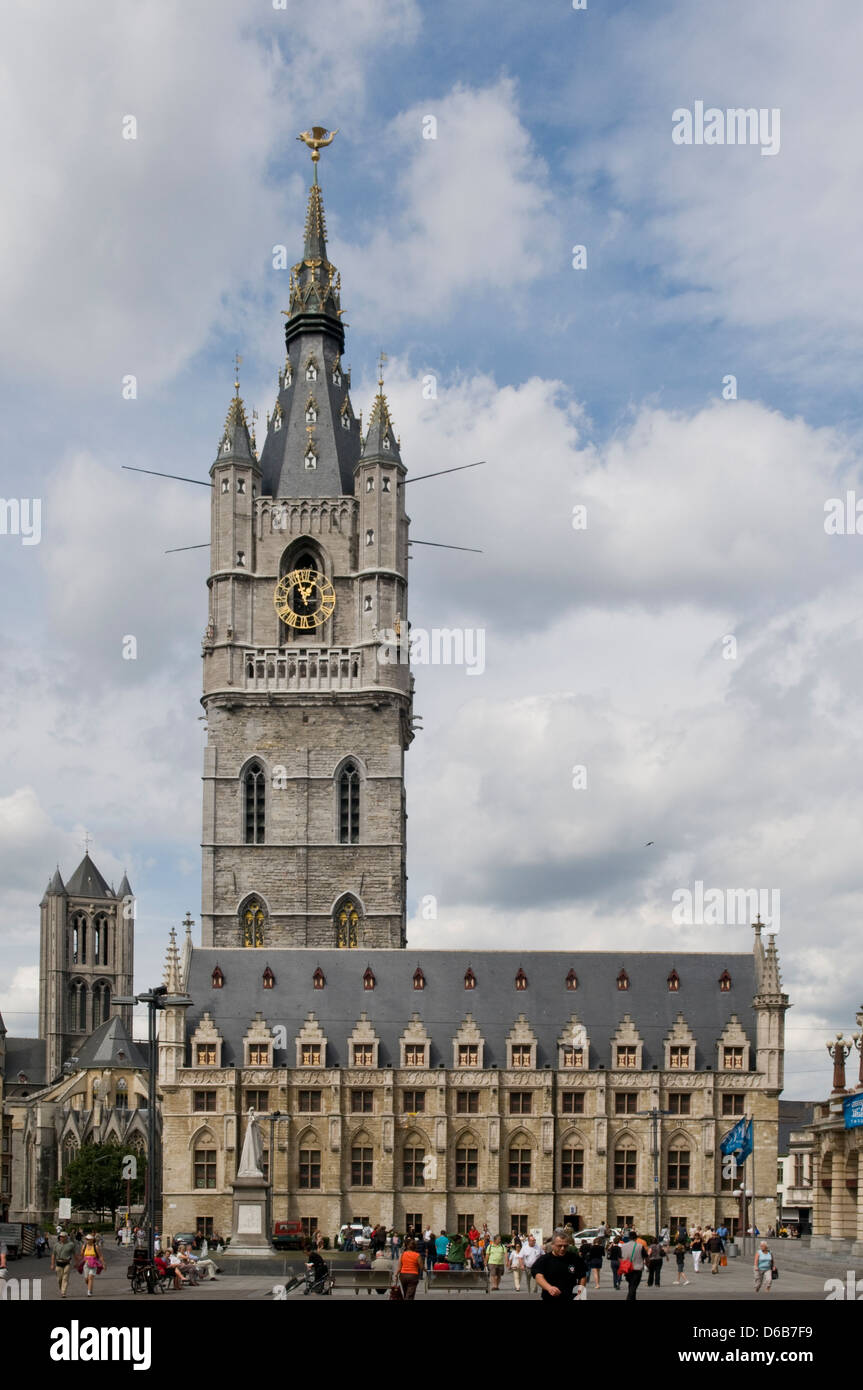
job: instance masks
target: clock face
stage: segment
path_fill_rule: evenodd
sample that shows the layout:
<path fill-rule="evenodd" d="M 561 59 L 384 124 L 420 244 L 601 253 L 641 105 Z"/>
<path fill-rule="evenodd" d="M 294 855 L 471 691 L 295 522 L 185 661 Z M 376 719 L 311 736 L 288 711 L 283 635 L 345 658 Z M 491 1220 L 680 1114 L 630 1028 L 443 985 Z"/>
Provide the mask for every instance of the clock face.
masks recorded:
<path fill-rule="evenodd" d="M 274 606 L 281 619 L 290 626 L 299 630 L 309 630 L 320 626 L 332 615 L 335 605 L 336 595 L 332 585 L 325 575 L 313 569 L 304 568 L 290 571 L 277 584 L 274 594 Z"/>

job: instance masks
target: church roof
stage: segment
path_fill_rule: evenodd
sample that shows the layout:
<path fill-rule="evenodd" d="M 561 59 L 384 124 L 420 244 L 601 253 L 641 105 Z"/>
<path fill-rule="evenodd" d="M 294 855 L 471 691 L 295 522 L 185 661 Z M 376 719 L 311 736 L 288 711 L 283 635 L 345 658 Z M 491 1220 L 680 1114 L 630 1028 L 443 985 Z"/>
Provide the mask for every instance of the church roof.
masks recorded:
<path fill-rule="evenodd" d="M 147 1062 L 143 1052 L 133 1040 L 121 1018 L 114 1016 L 94 1030 L 78 1048 L 76 1053 L 79 1069 L 117 1067 L 128 1067 L 134 1069 L 146 1069 Z"/>
<path fill-rule="evenodd" d="M 59 866 L 57 866 L 48 886 L 47 892 L 50 894 L 64 894 L 66 890 L 59 870 Z"/>
<path fill-rule="evenodd" d="M 397 436 L 391 418 L 388 403 L 383 391 L 382 380 L 379 384 L 379 392 L 375 398 L 363 447 L 362 459 L 377 458 L 402 462 Z"/>
<path fill-rule="evenodd" d="M 219 444 L 217 457 L 219 461 L 226 459 L 232 459 L 257 465 L 257 461 L 245 413 L 244 403 L 239 394 L 239 380 L 235 384 L 235 394 L 231 401 L 226 418 L 225 425 Z"/>
<path fill-rule="evenodd" d="M 125 870 L 118 891 L 118 897 L 123 898 L 134 896 Z"/>
<path fill-rule="evenodd" d="M 19 1038 L 6 1036 L 6 1046 L 5 1077 L 7 1085 L 18 1085 L 18 1075 L 23 1073 L 31 1087 L 38 1087 L 46 1084 L 46 1040 L 31 1037 Z"/>
<path fill-rule="evenodd" d="M 91 859 L 87 851 L 85 856 L 67 884 L 65 891 L 69 897 L 101 898 L 111 898 L 115 896 Z"/>
<path fill-rule="evenodd" d="M 225 1040 L 223 1062 L 243 1064 L 243 1036 L 258 1010 L 270 1025 L 286 1025 L 289 1043 L 287 1063 L 294 1063 L 293 1040 L 311 1011 L 328 1037 L 327 1064 L 349 1064 L 348 1040 L 362 1011 L 366 1011 L 380 1038 L 379 1065 L 399 1066 L 401 1036 L 413 1013 L 418 1013 L 432 1038 L 431 1064 L 452 1067 L 452 1042 L 467 1013 L 472 1015 L 485 1042 L 484 1066 L 507 1066 L 506 1038 L 519 1015 L 524 1014 L 537 1036 L 537 1065 L 557 1067 L 558 1039 L 574 1014 L 588 1032 L 591 1067 L 612 1065 L 612 1040 L 625 1013 L 633 1019 L 644 1045 L 642 1067 L 664 1066 L 664 1040 L 681 1013 L 696 1039 L 696 1069 L 716 1066 L 716 1043 L 734 1013 L 754 1047 L 756 1035 L 754 958 L 751 954 L 678 954 L 621 952 L 344 950 L 270 950 L 267 958 L 276 978 L 272 989 L 263 988 L 264 954 L 259 949 L 193 949 L 188 991 L 194 1001 L 186 1016 L 192 1029 L 207 1009 Z M 312 974 L 319 965 L 327 982 L 322 990 L 313 989 Z M 218 962 L 224 977 L 223 988 L 212 989 L 212 972 Z M 374 990 L 364 989 L 363 974 L 370 965 L 376 980 Z M 470 965 L 476 977 L 476 988 L 466 991 L 463 978 Z M 413 989 L 413 976 L 418 965 L 425 976 L 425 988 Z M 520 967 L 527 976 L 527 988 L 517 991 L 514 980 Z M 718 979 L 726 969 L 732 978 L 729 991 L 720 991 Z M 571 968 L 579 979 L 577 989 L 566 989 L 566 977 Z M 667 978 L 674 967 L 679 977 L 679 989 L 670 991 Z M 631 987 L 620 991 L 617 982 L 624 968 Z"/>

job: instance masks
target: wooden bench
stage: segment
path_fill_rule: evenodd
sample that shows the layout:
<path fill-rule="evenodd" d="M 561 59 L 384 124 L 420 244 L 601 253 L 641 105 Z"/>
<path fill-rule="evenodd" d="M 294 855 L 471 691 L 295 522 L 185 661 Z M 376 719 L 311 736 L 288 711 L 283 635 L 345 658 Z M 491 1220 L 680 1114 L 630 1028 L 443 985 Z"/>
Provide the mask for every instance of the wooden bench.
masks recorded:
<path fill-rule="evenodd" d="M 425 1275 L 426 1293 L 436 1289 L 456 1290 L 458 1291 L 482 1288 L 487 1295 L 489 1291 L 489 1278 L 487 1269 L 479 1270 L 472 1269 L 464 1270 L 427 1270 Z"/>
<path fill-rule="evenodd" d="M 394 1263 L 392 1270 L 382 1269 L 363 1269 L 349 1268 L 345 1269 L 338 1267 L 332 1269 L 333 1286 L 338 1289 L 342 1288 L 353 1289 L 356 1295 L 362 1288 L 369 1292 L 374 1289 L 380 1292 L 388 1290 L 393 1281 L 396 1264 Z"/>

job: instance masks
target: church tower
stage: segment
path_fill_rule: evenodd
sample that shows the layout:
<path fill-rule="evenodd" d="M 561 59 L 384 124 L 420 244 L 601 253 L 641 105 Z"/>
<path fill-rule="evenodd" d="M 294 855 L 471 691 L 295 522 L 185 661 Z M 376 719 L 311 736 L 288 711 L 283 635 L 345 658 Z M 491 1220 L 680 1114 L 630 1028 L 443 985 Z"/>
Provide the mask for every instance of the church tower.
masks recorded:
<path fill-rule="evenodd" d="M 57 868 L 41 901 L 40 945 L 39 1035 L 46 1043 L 46 1077 L 49 1082 L 61 1074 L 62 1064 L 75 1054 L 81 1042 L 111 1016 L 113 995 L 129 996 L 133 986 L 134 898 L 125 873 L 117 893 L 109 886 L 87 853 L 66 885 Z M 131 1031 L 131 1010 L 127 1007 L 115 1011 Z"/>
<path fill-rule="evenodd" d="M 302 257 L 291 272 L 285 358 L 259 461 L 237 382 L 213 466 L 209 619 L 203 645 L 203 700 L 209 734 L 204 760 L 202 940 L 203 947 L 403 947 L 406 913 L 404 753 L 412 738 L 412 679 L 407 661 L 408 518 L 404 508 L 404 466 L 381 380 L 365 439 L 350 399 L 350 374 L 343 365 L 344 337 L 338 272 L 328 258 L 323 200 L 317 177 L 318 143 L 313 142 L 314 178 L 309 195 Z"/>

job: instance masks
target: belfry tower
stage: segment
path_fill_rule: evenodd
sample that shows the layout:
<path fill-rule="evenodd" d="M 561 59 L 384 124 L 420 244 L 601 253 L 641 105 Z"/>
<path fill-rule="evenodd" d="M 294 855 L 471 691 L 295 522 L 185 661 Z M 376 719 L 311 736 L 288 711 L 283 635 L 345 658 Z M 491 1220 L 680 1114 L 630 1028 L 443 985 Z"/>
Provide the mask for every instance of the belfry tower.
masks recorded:
<path fill-rule="evenodd" d="M 412 738 L 412 679 L 407 661 L 408 518 L 404 508 L 404 467 L 381 379 L 365 438 L 350 399 L 350 373 L 344 368 L 339 275 L 327 255 L 325 216 L 316 167 L 324 131 L 317 128 L 305 138 L 314 162 L 302 257 L 291 272 L 285 358 L 260 460 L 237 381 L 213 467 L 209 619 L 203 645 L 203 700 L 209 731 L 204 763 L 202 945 L 225 947 L 402 947 L 405 943 L 405 835 L 404 752 Z"/>

